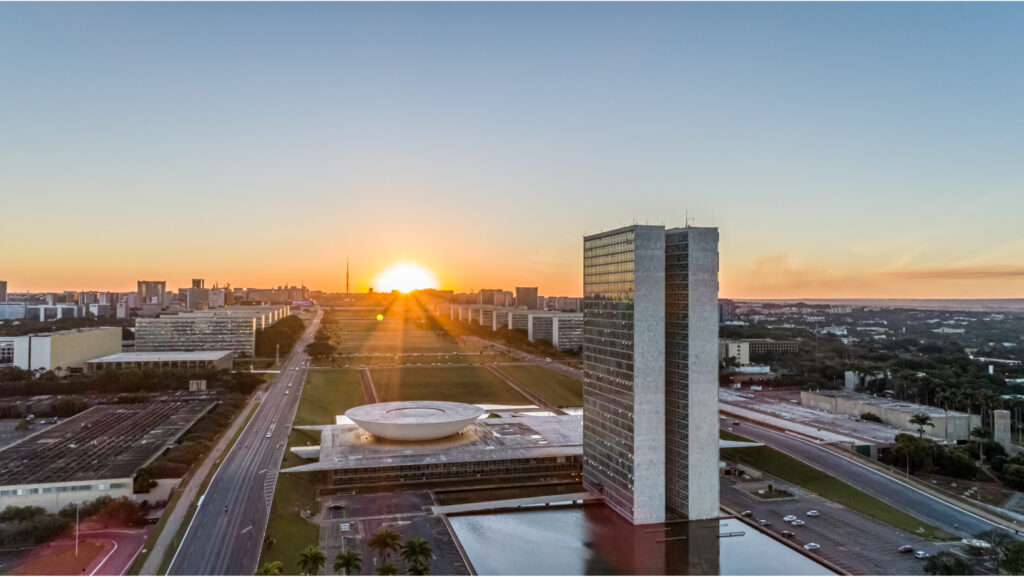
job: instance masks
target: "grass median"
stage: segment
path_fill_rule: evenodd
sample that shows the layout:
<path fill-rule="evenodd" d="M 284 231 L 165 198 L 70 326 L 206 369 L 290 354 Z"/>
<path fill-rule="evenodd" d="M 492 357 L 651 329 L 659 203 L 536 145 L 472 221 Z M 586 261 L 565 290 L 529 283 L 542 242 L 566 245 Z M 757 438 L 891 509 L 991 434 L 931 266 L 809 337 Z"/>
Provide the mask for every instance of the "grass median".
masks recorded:
<path fill-rule="evenodd" d="M 949 540 L 955 538 L 951 534 L 928 524 L 844 482 L 771 447 L 758 447 L 723 449 L 720 456 L 724 459 L 748 465 L 762 472 L 815 493 L 829 500 L 888 524 L 901 530 L 933 540 Z M 723 430 L 720 436 L 724 439 L 745 442 L 751 442 L 746 438 Z"/>
<path fill-rule="evenodd" d="M 561 408 L 576 407 L 582 407 L 582 385 L 581 381 L 541 366 L 531 365 L 507 365 L 498 367 L 499 371 L 507 375 L 526 388 L 546 401 L 553 406 Z"/>

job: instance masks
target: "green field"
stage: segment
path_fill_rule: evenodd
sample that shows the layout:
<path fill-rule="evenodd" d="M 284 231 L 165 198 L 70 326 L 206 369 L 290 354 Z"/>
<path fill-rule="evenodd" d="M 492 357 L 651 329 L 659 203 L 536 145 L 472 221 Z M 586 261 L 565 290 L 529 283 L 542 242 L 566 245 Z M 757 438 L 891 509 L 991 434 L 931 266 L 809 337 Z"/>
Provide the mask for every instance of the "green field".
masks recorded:
<path fill-rule="evenodd" d="M 752 447 L 748 448 L 722 449 L 721 454 L 723 459 L 746 464 L 767 474 L 801 487 L 832 501 L 891 525 L 906 532 L 920 535 L 933 540 L 948 540 L 954 537 L 935 527 L 929 525 L 902 511 L 848 484 L 775 449 L 768 447 Z M 739 441 L 750 441 L 738 435 L 722 432 L 721 437 Z M 917 529 L 924 529 L 923 534 Z"/>
<path fill-rule="evenodd" d="M 285 575 L 299 574 L 296 565 L 300 552 L 309 545 L 318 545 L 319 526 L 304 519 L 301 513 L 315 514 L 319 512 L 319 503 L 315 497 L 316 486 L 324 484 L 322 474 L 312 473 L 282 473 L 278 477 L 266 533 L 266 537 L 275 541 L 268 549 L 269 542 L 265 542 L 260 556 L 259 565 L 272 561 L 280 561 L 285 565 Z M 310 443 L 319 444 L 319 435 L 309 431 L 293 430 L 289 437 L 287 446 L 301 446 Z M 297 457 L 290 451 L 286 451 L 281 467 L 283 469 L 303 464 L 309 461 Z"/>
<path fill-rule="evenodd" d="M 318 370 L 309 372 L 304 387 L 293 425 L 332 425 L 336 423 L 336 416 L 342 414 L 348 409 L 365 403 L 358 371 L 352 370 Z"/>
<path fill-rule="evenodd" d="M 482 404 L 525 406 L 533 404 L 491 372 L 482 367 L 472 366 L 466 367 L 426 368 L 421 367 L 387 368 L 369 369 L 380 401 L 425 400 L 447 401 Z"/>
<path fill-rule="evenodd" d="M 381 321 L 371 320 L 354 320 L 341 322 L 333 326 L 341 329 L 331 331 L 332 342 L 338 347 L 338 352 L 342 354 L 393 353 L 420 353 L 461 352 L 465 350 L 454 341 L 425 329 L 423 325 L 411 320 L 385 320 Z"/>
<path fill-rule="evenodd" d="M 542 366 L 530 365 L 497 366 L 499 371 L 505 374 L 524 387 L 541 397 L 553 406 L 561 408 L 582 406 L 582 382 Z"/>

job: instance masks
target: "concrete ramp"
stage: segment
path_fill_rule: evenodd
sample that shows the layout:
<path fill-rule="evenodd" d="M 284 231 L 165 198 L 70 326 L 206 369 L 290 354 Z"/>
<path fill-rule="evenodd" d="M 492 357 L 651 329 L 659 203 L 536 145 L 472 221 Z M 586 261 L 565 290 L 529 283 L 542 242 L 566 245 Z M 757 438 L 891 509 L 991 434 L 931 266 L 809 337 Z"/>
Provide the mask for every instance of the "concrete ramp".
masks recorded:
<path fill-rule="evenodd" d="M 602 500 L 599 496 L 590 492 L 571 493 L 501 500 L 443 506 L 433 506 L 431 509 L 434 514 L 453 514 L 518 509 L 579 504 Z"/>

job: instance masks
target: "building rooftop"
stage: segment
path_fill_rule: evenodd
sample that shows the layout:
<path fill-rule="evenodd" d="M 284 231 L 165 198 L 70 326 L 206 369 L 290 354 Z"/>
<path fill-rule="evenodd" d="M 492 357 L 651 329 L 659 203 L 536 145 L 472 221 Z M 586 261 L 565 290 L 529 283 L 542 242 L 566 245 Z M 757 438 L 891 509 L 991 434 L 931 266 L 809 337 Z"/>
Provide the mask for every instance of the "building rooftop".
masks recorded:
<path fill-rule="evenodd" d="M 185 361 L 215 361 L 233 355 L 233 351 L 190 351 L 186 352 L 168 351 L 160 351 L 156 352 L 131 352 L 114 354 L 86 361 L 91 363 L 136 362 L 162 362 Z"/>
<path fill-rule="evenodd" d="M 582 417 L 569 415 L 565 416 L 540 416 L 478 419 L 463 429 L 460 434 L 430 441 L 410 442 L 398 442 L 381 439 L 368 434 L 356 425 L 332 425 L 300 428 L 321 430 L 320 461 L 284 470 L 288 472 L 352 469 L 374 467 L 409 466 L 463 462 L 570 456 L 582 454 Z"/>
<path fill-rule="evenodd" d="M 941 408 L 883 397 L 879 397 L 845 390 L 821 390 L 813 392 L 816 394 L 859 401 L 864 403 L 899 411 L 914 414 L 922 413 L 931 416 L 968 416 L 968 413 L 952 410 L 945 410 Z"/>
<path fill-rule="evenodd" d="M 132 477 L 137 469 L 150 463 L 202 416 L 215 405 L 215 401 L 181 401 L 96 406 L 0 451 L 0 485 L 40 484 L 125 478 Z"/>

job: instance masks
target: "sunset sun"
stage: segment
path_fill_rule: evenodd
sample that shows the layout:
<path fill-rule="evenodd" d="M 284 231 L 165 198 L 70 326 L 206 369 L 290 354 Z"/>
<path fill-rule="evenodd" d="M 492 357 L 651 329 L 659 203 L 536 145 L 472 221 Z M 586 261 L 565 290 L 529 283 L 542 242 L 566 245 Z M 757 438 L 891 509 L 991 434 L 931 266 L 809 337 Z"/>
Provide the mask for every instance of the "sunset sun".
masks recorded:
<path fill-rule="evenodd" d="M 388 292 L 395 290 L 402 292 L 408 292 L 418 289 L 437 288 L 437 281 L 433 274 L 422 266 L 411 263 L 396 263 L 379 274 L 374 281 L 374 287 L 381 292 Z"/>

